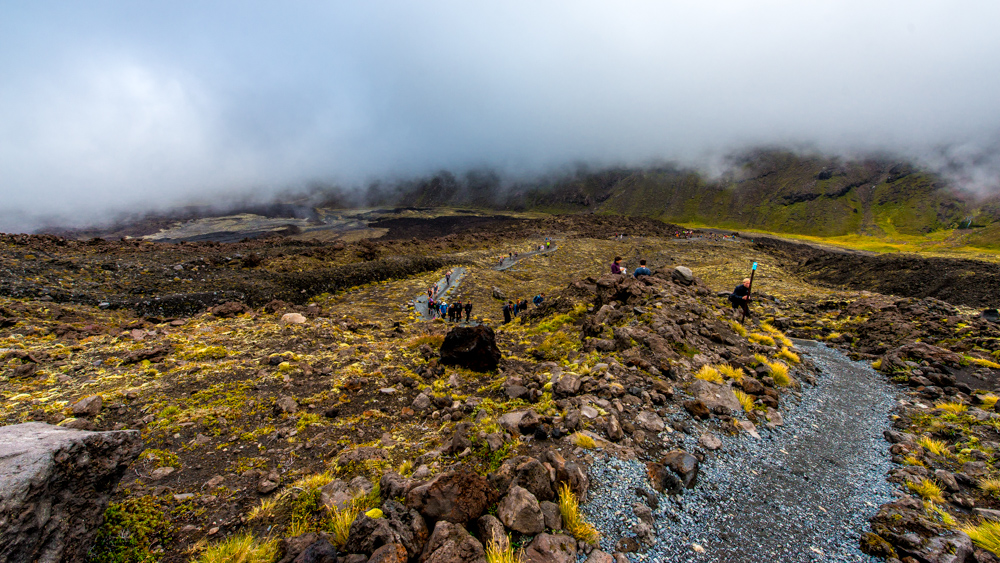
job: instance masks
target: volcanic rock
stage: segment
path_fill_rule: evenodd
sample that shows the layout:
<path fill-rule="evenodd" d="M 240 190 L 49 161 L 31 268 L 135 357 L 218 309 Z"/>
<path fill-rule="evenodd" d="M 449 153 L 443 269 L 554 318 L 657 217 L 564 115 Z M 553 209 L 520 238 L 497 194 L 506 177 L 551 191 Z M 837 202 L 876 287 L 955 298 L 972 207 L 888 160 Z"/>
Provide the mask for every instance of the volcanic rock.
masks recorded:
<path fill-rule="evenodd" d="M 406 498 L 406 505 L 416 510 L 431 520 L 444 520 L 457 523 L 463 523 L 477 518 L 483 514 L 493 498 L 494 492 L 485 478 L 471 471 L 462 469 L 440 474 L 429 482 L 415 487 L 408 492 Z"/>
<path fill-rule="evenodd" d="M 442 520 L 437 523 L 421 557 L 421 563 L 486 563 L 485 553 L 482 544 L 467 532 L 462 525 Z"/>
<path fill-rule="evenodd" d="M 501 500 L 497 510 L 498 517 L 507 527 L 521 533 L 531 535 L 543 532 L 545 528 L 545 521 L 537 498 L 524 488 L 515 485 L 511 487 L 507 495 Z"/>
<path fill-rule="evenodd" d="M 130 464 L 142 449 L 141 439 L 137 431 L 89 432 L 62 428 L 35 422 L 0 427 L 0 523 L 0 560 L 15 563 L 26 563 L 40 561 L 83 561 L 90 547 L 113 490 Z"/>
<path fill-rule="evenodd" d="M 495 332 L 484 324 L 470 327 L 459 326 L 452 329 L 448 332 L 440 349 L 441 363 L 445 365 L 457 365 L 474 371 L 483 372 L 496 370 L 501 358 L 501 352 L 497 346 Z"/>
<path fill-rule="evenodd" d="M 561 534 L 547 534 L 543 533 L 536 536 L 524 551 L 524 563 L 575 563 L 577 555 L 576 542 L 574 538 Z"/>
<path fill-rule="evenodd" d="M 678 283 L 685 285 L 691 285 L 694 281 L 693 272 L 688 268 L 684 266 L 676 266 L 671 274 L 671 278 Z"/>

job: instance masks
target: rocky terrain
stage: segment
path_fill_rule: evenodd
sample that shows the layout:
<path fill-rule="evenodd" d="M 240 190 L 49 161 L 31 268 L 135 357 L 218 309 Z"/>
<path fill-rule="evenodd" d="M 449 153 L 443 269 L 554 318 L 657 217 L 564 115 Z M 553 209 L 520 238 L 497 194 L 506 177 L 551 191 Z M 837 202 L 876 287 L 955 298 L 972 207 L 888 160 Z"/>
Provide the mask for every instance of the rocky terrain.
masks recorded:
<path fill-rule="evenodd" d="M 753 458 L 781 468 L 788 451 L 816 476 L 817 496 L 858 487 L 850 503 L 824 506 L 836 516 L 795 516 L 816 531 L 837 528 L 842 561 L 873 556 L 918 561 L 990 561 L 999 546 L 984 535 L 998 505 L 993 454 L 1000 448 L 995 327 L 972 309 L 916 293 L 891 296 L 813 279 L 789 250 L 709 235 L 682 236 L 679 228 L 650 220 L 603 216 L 557 216 L 545 218 L 385 222 L 383 238 L 348 242 L 275 237 L 234 243 L 73 240 L 50 236 L 6 235 L 0 239 L 0 385 L 3 424 L 39 422 L 74 430 L 138 430 L 143 444 L 110 499 L 86 561 L 229 561 L 328 561 L 505 561 L 577 561 L 734 560 L 728 545 L 787 561 L 834 551 L 797 532 L 770 543 L 751 533 L 722 538 L 695 515 L 774 490 L 780 512 L 807 514 L 793 479 L 751 477 Z M 465 273 L 447 299 L 474 303 L 471 324 L 421 320 L 414 299 L 457 265 Z M 795 437 L 825 426 L 863 433 L 833 461 L 852 469 L 827 473 Z M 724 296 L 747 272 L 750 261 L 759 261 L 752 321 L 737 323 Z M 612 257 L 622 255 L 630 271 L 644 257 L 655 274 L 637 279 L 605 273 Z M 527 299 L 544 292 L 546 299 L 505 325 L 499 308 L 506 299 Z M 548 237 L 558 250 L 527 256 L 498 271 L 499 258 L 535 248 Z M 825 351 L 794 344 L 789 337 L 821 340 Z M 740 513 L 751 526 L 767 512 L 748 509 Z"/>

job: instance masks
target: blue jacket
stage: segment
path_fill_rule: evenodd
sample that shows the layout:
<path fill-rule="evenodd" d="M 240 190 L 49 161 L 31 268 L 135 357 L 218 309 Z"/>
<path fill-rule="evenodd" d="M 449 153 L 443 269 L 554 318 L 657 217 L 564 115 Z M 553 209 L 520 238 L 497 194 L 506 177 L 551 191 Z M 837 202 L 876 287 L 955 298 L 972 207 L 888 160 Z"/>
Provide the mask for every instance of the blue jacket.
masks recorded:
<path fill-rule="evenodd" d="M 638 277 L 641 275 L 652 275 L 652 273 L 650 269 L 644 266 L 639 266 L 634 272 L 634 277 Z"/>

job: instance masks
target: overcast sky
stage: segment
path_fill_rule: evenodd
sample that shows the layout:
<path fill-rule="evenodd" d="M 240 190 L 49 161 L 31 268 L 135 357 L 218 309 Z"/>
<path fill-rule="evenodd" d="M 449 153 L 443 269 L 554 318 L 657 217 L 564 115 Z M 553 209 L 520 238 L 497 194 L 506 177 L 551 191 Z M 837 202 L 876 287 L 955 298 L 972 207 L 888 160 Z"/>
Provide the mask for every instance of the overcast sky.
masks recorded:
<path fill-rule="evenodd" d="M 53 2 L 0 2 L 0 230 L 18 230 L 41 216 L 107 217 L 118 211 L 196 200 L 203 203 L 225 194 L 293 188 L 314 180 L 361 183 L 370 178 L 486 165 L 515 174 L 542 171 L 577 161 L 639 163 L 670 158 L 693 164 L 746 145 L 781 143 L 841 152 L 885 149 L 943 164 L 934 154 L 945 145 L 950 158 L 985 164 L 966 176 L 971 186 L 997 187 L 996 143 L 1000 130 L 1000 2 L 899 0 L 721 1 L 463 1 L 127 2 L 123 1 Z"/>

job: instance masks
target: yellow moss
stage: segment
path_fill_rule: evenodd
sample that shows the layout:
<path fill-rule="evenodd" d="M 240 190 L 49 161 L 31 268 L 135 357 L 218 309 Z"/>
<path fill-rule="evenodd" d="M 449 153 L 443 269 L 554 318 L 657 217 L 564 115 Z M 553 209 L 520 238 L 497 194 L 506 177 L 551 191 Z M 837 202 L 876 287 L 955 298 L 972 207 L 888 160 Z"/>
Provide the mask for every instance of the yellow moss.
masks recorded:
<path fill-rule="evenodd" d="M 574 445 L 587 449 L 593 449 L 597 447 L 596 441 L 591 437 L 581 432 L 576 432 L 571 436 L 571 440 Z"/>

